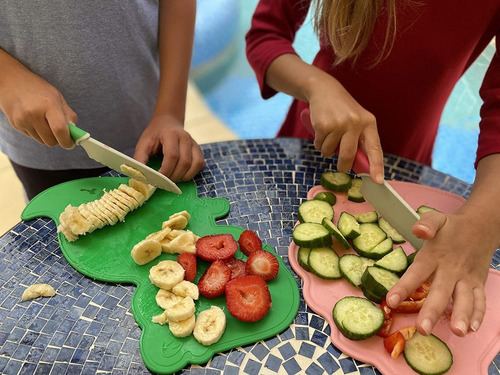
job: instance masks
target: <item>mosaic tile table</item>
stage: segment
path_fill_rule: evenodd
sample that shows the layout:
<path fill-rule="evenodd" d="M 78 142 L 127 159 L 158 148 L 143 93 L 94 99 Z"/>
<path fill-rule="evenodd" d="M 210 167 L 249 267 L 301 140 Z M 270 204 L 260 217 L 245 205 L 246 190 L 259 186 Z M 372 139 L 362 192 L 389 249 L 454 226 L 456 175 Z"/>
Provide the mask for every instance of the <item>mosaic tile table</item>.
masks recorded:
<path fill-rule="evenodd" d="M 138 348 L 141 331 L 135 322 L 130 310 L 130 303 L 134 285 L 97 282 L 80 274 L 69 265 L 60 250 L 53 221 L 41 218 L 28 222 L 21 222 L 0 238 L 0 374 L 150 374 L 141 359 Z M 256 230 L 264 242 L 276 249 L 290 269 L 287 256 L 298 205 L 304 200 L 308 192 L 319 180 L 321 172 L 334 168 L 332 160 L 322 158 L 309 141 L 294 139 L 267 139 L 234 141 L 202 145 L 207 166 L 195 179 L 200 197 L 225 197 L 231 205 L 230 214 L 218 223 Z M 379 374 L 373 367 L 356 361 L 340 352 L 330 341 L 330 328 L 322 318 L 309 309 L 302 299 L 296 319 L 287 330 L 270 339 L 215 355 L 205 366 L 189 366 L 178 373 L 183 374 Z M 386 154 L 386 178 L 428 185 L 465 197 L 470 193 L 470 185 L 422 165 Z M 26 286 L 37 282 L 51 282 L 61 299 L 37 299 L 28 304 L 19 304 L 20 297 Z M 499 374 L 500 354 L 489 367 L 488 375 Z M 500 251 L 496 251 L 491 267 L 499 269 Z"/>

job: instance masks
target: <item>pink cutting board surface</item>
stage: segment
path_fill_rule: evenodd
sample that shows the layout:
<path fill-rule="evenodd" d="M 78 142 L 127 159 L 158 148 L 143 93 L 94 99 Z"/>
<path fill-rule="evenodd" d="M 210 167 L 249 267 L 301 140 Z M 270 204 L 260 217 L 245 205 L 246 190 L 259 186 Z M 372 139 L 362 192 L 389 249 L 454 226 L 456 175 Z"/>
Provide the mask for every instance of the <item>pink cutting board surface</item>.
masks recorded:
<path fill-rule="evenodd" d="M 353 341 L 344 337 L 335 326 L 332 315 L 333 307 L 338 300 L 346 296 L 363 296 L 362 292 L 343 279 L 335 280 L 324 280 L 304 270 L 297 262 L 298 246 L 292 242 L 289 247 L 289 260 L 293 270 L 303 279 L 303 295 L 308 306 L 327 321 L 331 328 L 331 341 L 338 349 L 355 359 L 374 366 L 384 374 L 411 375 L 416 374 L 407 364 L 402 354 L 394 361 L 385 350 L 382 338 L 376 336 L 360 341 Z M 488 373 L 488 367 L 500 350 L 500 299 L 497 294 L 500 287 L 500 271 L 491 269 L 486 283 L 487 309 L 483 323 L 477 333 L 469 333 L 464 339 L 454 335 L 449 328 L 448 319 L 443 315 L 432 332 L 445 342 L 453 353 L 454 363 L 447 374 L 452 375 L 475 374 L 480 375 Z M 453 212 L 465 202 L 462 197 L 432 187 L 399 181 L 389 181 L 392 187 L 415 209 L 422 205 L 427 205 L 447 213 Z M 368 202 L 358 203 L 348 201 L 346 193 L 336 193 L 337 201 L 334 207 L 335 212 L 334 223 L 343 211 L 355 214 L 374 210 Z M 395 314 L 391 331 L 409 325 L 414 325 L 417 314 Z M 355 253 L 352 249 L 346 250 L 335 240 L 333 247 L 339 256 L 348 253 Z M 311 199 L 319 192 L 329 190 L 317 185 L 308 192 L 307 199 Z M 414 251 L 409 243 L 403 243 L 402 247 L 408 255 Z"/>

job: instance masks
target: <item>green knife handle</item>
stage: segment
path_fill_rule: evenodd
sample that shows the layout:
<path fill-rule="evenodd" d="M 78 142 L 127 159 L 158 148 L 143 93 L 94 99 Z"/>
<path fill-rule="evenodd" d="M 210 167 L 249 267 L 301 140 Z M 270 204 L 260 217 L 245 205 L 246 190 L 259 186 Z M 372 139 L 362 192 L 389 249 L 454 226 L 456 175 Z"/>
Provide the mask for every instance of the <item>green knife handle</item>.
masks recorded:
<path fill-rule="evenodd" d="M 70 123 L 68 123 L 70 134 L 76 145 L 79 145 L 80 142 L 86 139 L 90 136 L 87 132 L 79 128 L 75 125 Z"/>

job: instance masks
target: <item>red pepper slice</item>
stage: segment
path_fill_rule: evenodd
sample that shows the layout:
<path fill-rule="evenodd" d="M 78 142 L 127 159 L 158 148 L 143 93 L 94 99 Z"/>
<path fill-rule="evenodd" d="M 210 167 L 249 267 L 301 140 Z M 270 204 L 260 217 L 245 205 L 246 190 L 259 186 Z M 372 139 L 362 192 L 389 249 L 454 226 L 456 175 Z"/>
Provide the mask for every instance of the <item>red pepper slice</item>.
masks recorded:
<path fill-rule="evenodd" d="M 387 318 L 389 319 L 385 319 L 384 323 L 380 330 L 376 333 L 377 336 L 385 338 L 389 336 L 390 334 L 392 323 L 393 320 L 392 317 Z"/>
<path fill-rule="evenodd" d="M 406 314 L 415 313 L 419 312 L 422 307 L 424 303 L 426 298 L 425 298 L 415 301 L 405 301 L 401 302 L 398 306 L 392 309 L 393 312 L 398 313 L 404 313 Z"/>
<path fill-rule="evenodd" d="M 414 326 L 406 326 L 402 328 L 397 331 L 401 332 L 405 339 L 406 340 L 410 340 L 413 336 L 416 331 L 416 327 Z"/>
<path fill-rule="evenodd" d="M 392 309 L 388 306 L 385 297 L 381 302 L 380 304 L 380 308 L 383 310 L 385 319 L 387 320 L 388 319 L 391 317 L 391 313 Z"/>
<path fill-rule="evenodd" d="M 405 345 L 405 338 L 403 334 L 399 331 L 397 331 L 392 334 L 384 339 L 384 346 L 387 352 L 390 354 L 391 358 L 395 359 L 401 354 L 404 349 Z"/>

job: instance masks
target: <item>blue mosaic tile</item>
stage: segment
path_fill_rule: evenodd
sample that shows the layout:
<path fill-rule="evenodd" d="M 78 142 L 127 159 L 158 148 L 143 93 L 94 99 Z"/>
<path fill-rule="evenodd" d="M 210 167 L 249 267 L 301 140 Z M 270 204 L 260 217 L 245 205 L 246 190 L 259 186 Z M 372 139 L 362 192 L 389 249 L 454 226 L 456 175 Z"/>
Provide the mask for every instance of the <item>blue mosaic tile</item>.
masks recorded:
<path fill-rule="evenodd" d="M 320 375 L 325 373 L 324 368 L 323 370 L 320 366 L 313 362 L 305 371 L 306 375 Z"/>
<path fill-rule="evenodd" d="M 318 357 L 318 361 L 326 371 L 327 373 L 331 374 L 338 370 L 340 367 L 339 365 L 329 353 L 325 353 Z"/>

